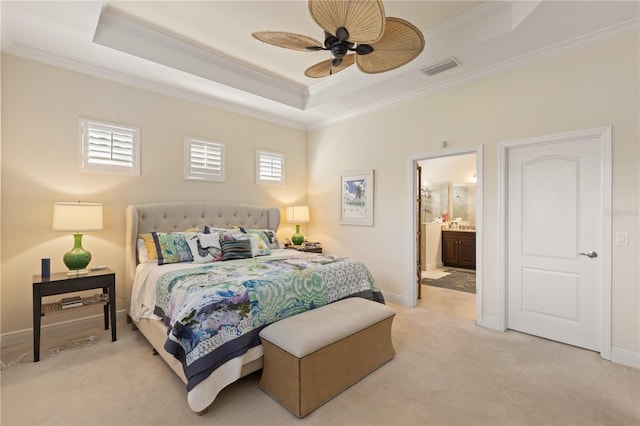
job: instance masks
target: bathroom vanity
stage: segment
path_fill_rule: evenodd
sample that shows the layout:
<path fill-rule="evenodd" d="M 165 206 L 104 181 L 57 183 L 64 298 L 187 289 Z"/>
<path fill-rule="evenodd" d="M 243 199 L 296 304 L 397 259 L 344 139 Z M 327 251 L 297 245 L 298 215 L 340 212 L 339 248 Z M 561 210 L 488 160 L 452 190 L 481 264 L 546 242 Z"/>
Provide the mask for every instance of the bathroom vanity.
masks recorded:
<path fill-rule="evenodd" d="M 442 230 L 442 261 L 445 266 L 457 267 L 476 270 L 476 232 L 472 230 Z"/>

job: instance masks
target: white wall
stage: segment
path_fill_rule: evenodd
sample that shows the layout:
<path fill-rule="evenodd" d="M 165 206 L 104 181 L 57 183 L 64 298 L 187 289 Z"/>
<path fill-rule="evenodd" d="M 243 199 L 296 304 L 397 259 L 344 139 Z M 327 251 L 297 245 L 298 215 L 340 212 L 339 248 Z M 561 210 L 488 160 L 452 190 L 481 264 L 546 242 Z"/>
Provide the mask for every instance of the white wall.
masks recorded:
<path fill-rule="evenodd" d="M 475 183 L 474 176 L 476 164 L 476 158 L 475 154 L 467 154 L 441 158 L 422 160 L 417 163 L 422 166 L 422 182 L 449 182 L 457 184 L 470 183 Z"/>
<path fill-rule="evenodd" d="M 373 275 L 390 300 L 410 304 L 414 286 L 411 221 L 410 159 L 419 155 L 441 151 L 440 142 L 447 141 L 451 149 L 483 145 L 484 178 L 483 313 L 489 318 L 498 317 L 498 248 L 499 226 L 498 143 L 508 140 L 613 125 L 613 231 L 629 231 L 629 246 L 613 246 L 612 342 L 614 347 L 637 355 L 640 351 L 639 232 L 639 157 L 640 77 L 639 38 L 637 34 L 404 104 L 309 133 L 309 203 L 316 219 L 311 224 L 310 238 L 323 241 L 328 252 L 360 258 L 370 266 Z M 373 227 L 343 226 L 339 225 L 340 173 L 344 171 L 375 169 L 375 211 Z"/>
<path fill-rule="evenodd" d="M 72 234 L 51 231 L 53 206 L 56 201 L 104 202 L 104 230 L 84 235 L 83 244 L 93 255 L 92 265 L 109 265 L 117 274 L 118 309 L 123 309 L 124 227 L 124 211 L 127 204 L 177 200 L 220 200 L 281 207 L 297 202 L 306 203 L 306 181 L 307 136 L 304 132 L 116 83 L 8 55 L 2 55 L 2 187 L 1 333 L 5 335 L 31 328 L 31 276 L 40 274 L 40 258 L 51 257 L 52 272 L 65 271 L 61 256 L 73 246 Z M 78 121 L 80 117 L 133 125 L 141 129 L 142 176 L 126 176 L 78 172 L 78 154 L 79 146 Z M 186 182 L 183 176 L 183 145 L 185 135 L 226 143 L 227 167 L 226 183 Z M 256 147 L 285 153 L 286 187 L 255 186 L 255 153 Z M 43 324 L 67 320 L 74 315 L 70 313 L 44 319 Z M 284 237 L 293 234 L 293 226 L 285 224 L 279 233 Z"/>

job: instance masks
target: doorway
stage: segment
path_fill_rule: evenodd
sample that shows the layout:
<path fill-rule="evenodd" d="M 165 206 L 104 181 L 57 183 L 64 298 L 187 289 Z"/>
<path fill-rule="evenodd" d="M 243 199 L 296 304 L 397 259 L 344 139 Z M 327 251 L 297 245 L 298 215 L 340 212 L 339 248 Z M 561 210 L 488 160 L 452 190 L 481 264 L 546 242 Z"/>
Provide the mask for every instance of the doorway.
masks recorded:
<path fill-rule="evenodd" d="M 482 315 L 482 146 L 463 149 L 444 149 L 438 152 L 415 156 L 411 160 L 412 172 L 421 167 L 422 180 L 415 179 L 415 171 L 412 176 L 413 190 L 412 204 L 414 231 L 414 258 L 418 267 L 414 301 L 421 306 L 436 306 L 435 310 L 451 313 L 474 319 L 480 324 Z M 443 241 L 443 236 L 456 236 L 455 241 Z"/>

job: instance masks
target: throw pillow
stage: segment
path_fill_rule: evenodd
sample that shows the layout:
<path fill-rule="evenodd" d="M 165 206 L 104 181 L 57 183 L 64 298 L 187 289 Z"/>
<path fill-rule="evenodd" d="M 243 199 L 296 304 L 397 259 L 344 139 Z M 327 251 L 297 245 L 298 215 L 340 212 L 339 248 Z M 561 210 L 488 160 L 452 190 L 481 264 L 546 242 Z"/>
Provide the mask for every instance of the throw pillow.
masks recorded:
<path fill-rule="evenodd" d="M 187 242 L 193 258 L 193 261 L 197 263 L 204 263 L 213 262 L 214 258 L 207 248 L 203 247 L 202 242 L 200 236 L 205 234 L 195 234 L 186 238 Z"/>
<path fill-rule="evenodd" d="M 269 249 L 281 249 L 282 247 L 278 238 L 274 230 L 268 229 L 256 229 L 240 228 L 242 232 L 249 234 L 254 233 L 260 236 L 266 243 Z"/>
<path fill-rule="evenodd" d="M 153 237 L 156 248 L 158 259 L 158 265 L 193 261 L 193 257 L 185 237 L 193 234 L 185 233 L 172 233 L 152 232 L 151 234 Z"/>
<path fill-rule="evenodd" d="M 259 256 L 270 255 L 271 251 L 265 242 L 263 238 L 262 238 L 256 233 L 249 233 L 242 236 L 248 237 L 251 245 L 252 255 L 254 257 Z M 241 238 L 235 238 L 238 239 L 243 239 Z"/>
<path fill-rule="evenodd" d="M 252 256 L 251 244 L 249 240 L 236 240 L 234 239 L 230 240 L 221 240 L 222 256 L 222 261 L 237 259 L 251 258 Z"/>
<path fill-rule="evenodd" d="M 155 243 L 153 237 L 151 233 L 146 233 L 148 234 L 140 234 L 139 237 L 143 239 L 147 252 L 148 257 L 148 261 L 155 260 L 158 258 Z"/>
<path fill-rule="evenodd" d="M 140 238 L 139 238 L 137 242 L 138 263 L 143 264 L 141 263 L 146 263 L 149 261 L 149 257 L 147 249 L 145 243 L 144 239 Z"/>

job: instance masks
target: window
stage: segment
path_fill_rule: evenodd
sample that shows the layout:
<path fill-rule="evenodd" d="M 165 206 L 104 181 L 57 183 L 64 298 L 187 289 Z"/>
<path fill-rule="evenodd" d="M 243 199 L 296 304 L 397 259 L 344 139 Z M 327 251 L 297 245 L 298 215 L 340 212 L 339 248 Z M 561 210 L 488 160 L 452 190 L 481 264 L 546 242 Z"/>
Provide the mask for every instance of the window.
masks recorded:
<path fill-rule="evenodd" d="M 225 144 L 195 139 L 187 137 L 185 140 L 185 179 L 218 182 L 225 182 L 224 154 Z"/>
<path fill-rule="evenodd" d="M 256 184 L 279 185 L 284 185 L 284 155 L 279 153 L 270 152 L 258 150 L 256 153 Z"/>
<path fill-rule="evenodd" d="M 85 119 L 80 119 L 81 149 L 81 164 L 79 168 L 83 171 L 140 175 L 140 158 L 139 129 Z"/>

